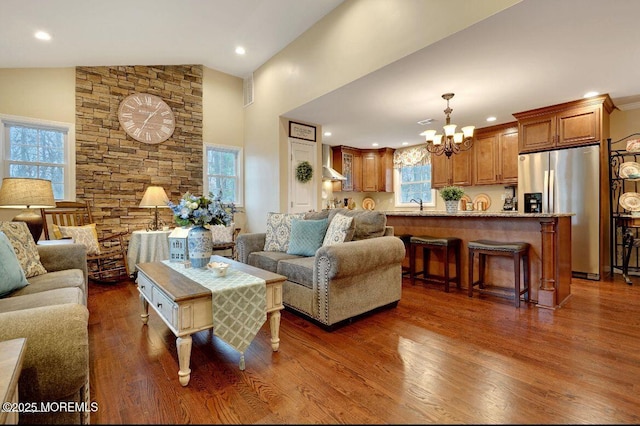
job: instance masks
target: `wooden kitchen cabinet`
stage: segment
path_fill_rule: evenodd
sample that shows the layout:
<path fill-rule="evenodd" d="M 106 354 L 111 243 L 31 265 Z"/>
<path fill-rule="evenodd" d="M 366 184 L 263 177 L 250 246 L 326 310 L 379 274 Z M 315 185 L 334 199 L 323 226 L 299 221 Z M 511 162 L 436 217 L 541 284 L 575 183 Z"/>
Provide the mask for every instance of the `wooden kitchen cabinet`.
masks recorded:
<path fill-rule="evenodd" d="M 518 176 L 518 122 L 511 122 L 506 124 L 488 127 L 476 130 L 474 145 L 474 176 L 473 183 L 476 185 L 493 184 L 517 184 Z"/>
<path fill-rule="evenodd" d="M 374 192 L 378 191 L 378 179 L 379 157 L 377 152 L 365 152 L 362 156 L 362 190 L 365 192 Z"/>
<path fill-rule="evenodd" d="M 462 186 L 468 186 L 472 185 L 472 172 L 473 168 L 474 148 L 453 154 L 449 158 L 444 155 L 431 154 L 432 174 L 432 180 L 431 184 L 432 188 L 440 188 L 451 185 Z"/>
<path fill-rule="evenodd" d="M 570 147 L 600 143 L 602 136 L 602 126 L 603 116 L 610 114 L 613 109 L 613 104 L 608 94 L 595 97 L 584 99 L 513 114 L 518 121 L 519 147 L 519 153 L 533 152 Z"/>
<path fill-rule="evenodd" d="M 373 150 L 363 150 L 356 148 L 344 146 L 332 146 L 333 168 L 345 176 L 348 180 L 334 183 L 333 191 L 376 192 L 393 192 L 393 156 L 394 150 L 390 148 L 385 148 Z"/>
<path fill-rule="evenodd" d="M 357 149 L 344 146 L 336 146 L 332 148 L 332 162 L 333 168 L 344 176 L 346 180 L 333 183 L 333 190 L 338 192 L 343 191 L 362 191 L 362 153 Z"/>

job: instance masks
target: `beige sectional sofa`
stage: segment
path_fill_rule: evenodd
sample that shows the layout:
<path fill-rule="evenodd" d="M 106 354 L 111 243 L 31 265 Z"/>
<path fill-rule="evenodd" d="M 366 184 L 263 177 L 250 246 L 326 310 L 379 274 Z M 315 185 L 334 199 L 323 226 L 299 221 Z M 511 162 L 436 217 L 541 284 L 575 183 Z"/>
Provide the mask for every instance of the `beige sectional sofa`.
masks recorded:
<path fill-rule="evenodd" d="M 50 246 L 36 246 L 39 259 L 46 272 L 26 278 L 29 284 L 0 298 L 0 341 L 26 337 L 26 350 L 19 382 L 19 402 L 24 403 L 89 403 L 89 368 L 87 288 L 86 248 L 79 243 Z M 89 423 L 89 413 L 73 408 L 64 410 L 54 408 L 42 413 L 19 412 L 20 424 L 68 424 Z"/>
<path fill-rule="evenodd" d="M 405 248 L 401 240 L 393 235 L 393 228 L 386 226 L 386 217 L 383 212 L 343 209 L 334 209 L 304 214 L 303 219 L 310 220 L 327 219 L 329 226 L 337 214 L 352 218 L 352 236 L 348 236 L 345 242 L 320 246 L 312 256 L 292 254 L 269 245 L 269 229 L 264 233 L 250 233 L 240 234 L 237 239 L 238 261 L 286 276 L 287 280 L 283 286 L 283 302 L 286 308 L 300 314 L 326 329 L 331 330 L 358 316 L 385 307 L 396 306 L 401 297 L 402 283 L 402 262 L 405 256 Z M 287 234 L 279 229 L 271 232 L 281 238 Z"/>

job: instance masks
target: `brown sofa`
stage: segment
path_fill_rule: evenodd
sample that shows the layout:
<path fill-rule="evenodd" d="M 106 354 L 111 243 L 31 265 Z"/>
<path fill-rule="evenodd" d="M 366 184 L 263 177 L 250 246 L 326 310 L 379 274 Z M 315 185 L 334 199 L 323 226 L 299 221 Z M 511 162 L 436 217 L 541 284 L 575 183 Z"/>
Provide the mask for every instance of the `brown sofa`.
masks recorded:
<path fill-rule="evenodd" d="M 333 209 L 328 211 L 306 214 L 307 219 L 329 218 L 329 222 L 338 213 L 354 217 L 355 228 L 352 240 L 338 244 L 320 247 L 313 256 L 299 256 L 280 251 L 264 251 L 266 233 L 252 233 L 240 234 L 237 239 L 238 261 L 286 276 L 286 280 L 283 286 L 283 302 L 286 308 L 300 314 L 326 329 L 331 330 L 361 315 L 381 308 L 396 306 L 401 297 L 402 283 L 402 262 L 405 256 L 405 247 L 401 240 L 393 235 L 393 228 L 386 226 L 386 216 L 381 212 L 340 209 Z"/>
<path fill-rule="evenodd" d="M 19 412 L 20 424 L 76 424 L 89 422 L 89 411 L 69 407 L 71 403 L 89 403 L 89 360 L 88 339 L 87 278 L 86 249 L 78 243 L 52 246 L 36 246 L 41 262 L 47 273 L 28 278 L 29 285 L 0 298 L 0 341 L 26 337 L 26 350 L 19 382 L 19 403 L 51 403 L 62 402 L 69 403 L 66 410 L 54 409 L 40 413 Z"/>

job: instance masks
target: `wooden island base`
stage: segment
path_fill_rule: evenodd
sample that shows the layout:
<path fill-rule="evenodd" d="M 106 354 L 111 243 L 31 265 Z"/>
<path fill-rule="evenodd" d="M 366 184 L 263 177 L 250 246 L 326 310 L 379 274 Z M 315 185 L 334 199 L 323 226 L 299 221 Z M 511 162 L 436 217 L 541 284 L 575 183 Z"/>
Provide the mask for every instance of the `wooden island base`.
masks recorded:
<path fill-rule="evenodd" d="M 397 212 L 387 211 L 387 225 L 394 226 L 394 234 L 428 235 L 439 237 L 459 237 L 462 241 L 461 255 L 462 263 L 462 286 L 468 289 L 468 241 L 481 239 L 511 242 L 526 242 L 530 244 L 530 278 L 531 288 L 530 301 L 543 308 L 555 309 L 563 305 L 571 295 L 571 214 L 529 214 L 493 212 L 447 214 L 443 212 Z M 487 264 L 487 282 L 497 286 L 513 289 L 513 262 L 510 258 L 491 256 Z M 441 260 L 433 255 L 429 270 L 437 273 L 442 270 Z M 420 255 L 416 261 L 418 271 L 422 268 Z"/>

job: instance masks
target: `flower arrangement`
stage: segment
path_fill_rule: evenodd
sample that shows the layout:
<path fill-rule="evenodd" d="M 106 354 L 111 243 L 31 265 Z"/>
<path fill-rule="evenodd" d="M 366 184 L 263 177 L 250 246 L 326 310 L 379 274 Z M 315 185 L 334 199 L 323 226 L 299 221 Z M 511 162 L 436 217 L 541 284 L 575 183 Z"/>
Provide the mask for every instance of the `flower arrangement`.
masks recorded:
<path fill-rule="evenodd" d="M 196 196 L 187 191 L 183 196 L 177 205 L 170 201 L 167 204 L 174 214 L 174 218 L 176 223 L 181 226 L 186 226 L 223 225 L 227 226 L 233 221 L 233 215 L 236 211 L 234 203 L 225 203 L 221 202 L 222 194 L 221 190 L 218 195 L 214 197 L 211 191 L 208 197 L 204 196 Z"/>
<path fill-rule="evenodd" d="M 455 186 L 449 186 L 442 188 L 439 192 L 444 201 L 459 201 L 464 194 L 464 190 L 462 188 Z"/>

